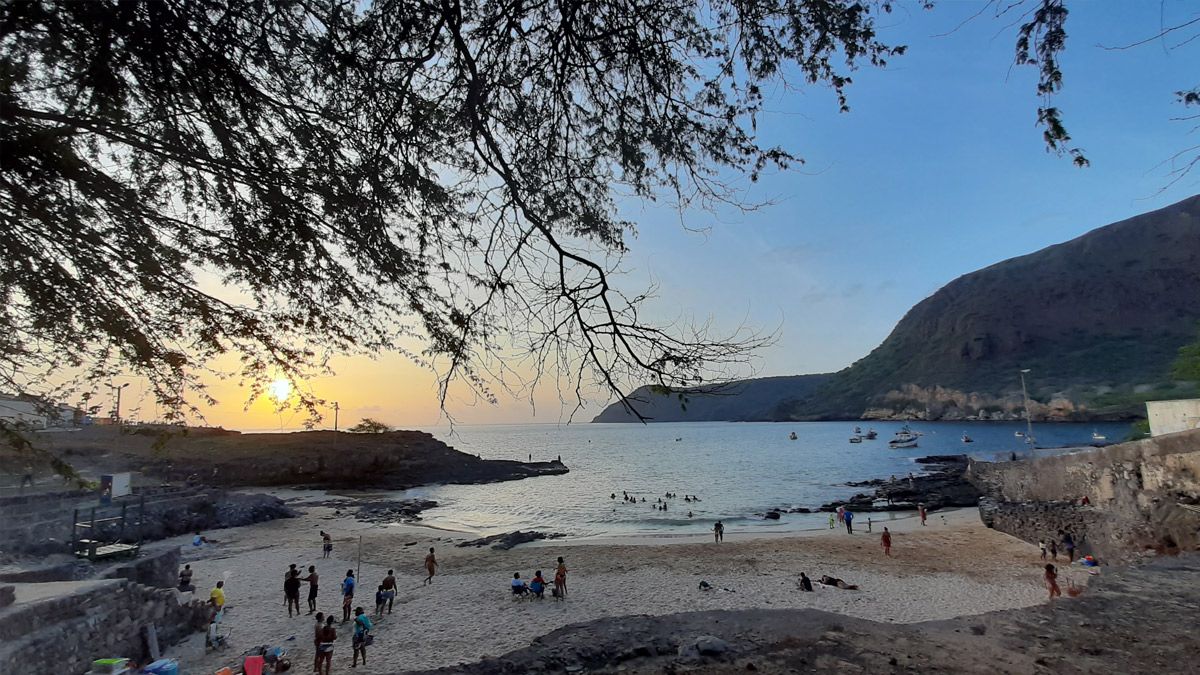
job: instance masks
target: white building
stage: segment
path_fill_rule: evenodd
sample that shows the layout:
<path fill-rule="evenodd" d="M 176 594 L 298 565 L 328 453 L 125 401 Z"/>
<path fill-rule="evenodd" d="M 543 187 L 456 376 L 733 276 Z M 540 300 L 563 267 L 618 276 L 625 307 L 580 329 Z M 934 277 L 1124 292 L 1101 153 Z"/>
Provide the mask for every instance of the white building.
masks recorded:
<path fill-rule="evenodd" d="M 1200 399 L 1181 399 L 1183 400 L 1151 401 L 1146 403 L 1148 417 L 1152 436 L 1157 436 L 1189 430 L 1200 429 Z"/>
<path fill-rule="evenodd" d="M 47 424 L 47 416 L 44 407 L 39 403 L 8 397 L 0 397 L 0 423 L 10 426 L 24 426 L 34 428 L 45 428 Z"/>

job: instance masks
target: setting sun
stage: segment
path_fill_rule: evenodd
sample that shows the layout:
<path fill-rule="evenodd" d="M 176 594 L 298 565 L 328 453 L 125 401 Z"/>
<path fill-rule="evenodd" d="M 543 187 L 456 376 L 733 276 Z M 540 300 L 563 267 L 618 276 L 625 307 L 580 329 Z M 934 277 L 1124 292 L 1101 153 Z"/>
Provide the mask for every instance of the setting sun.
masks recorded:
<path fill-rule="evenodd" d="M 268 388 L 271 397 L 280 402 L 286 401 L 290 396 L 292 385 L 287 379 L 280 378 L 273 381 Z"/>

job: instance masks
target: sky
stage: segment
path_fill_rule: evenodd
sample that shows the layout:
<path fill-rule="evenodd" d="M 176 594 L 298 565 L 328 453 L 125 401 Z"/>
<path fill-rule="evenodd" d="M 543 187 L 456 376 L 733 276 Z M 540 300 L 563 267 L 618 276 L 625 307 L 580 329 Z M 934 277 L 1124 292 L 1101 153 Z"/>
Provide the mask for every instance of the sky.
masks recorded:
<path fill-rule="evenodd" d="M 946 1 L 927 12 L 907 4 L 878 20 L 880 38 L 910 48 L 885 68 L 854 72 L 849 113 L 839 113 L 832 93 L 818 86 L 775 92 L 757 127 L 764 145 L 780 144 L 805 159 L 805 165 L 763 177 L 745 196 L 772 204 L 752 212 L 678 212 L 662 204 L 623 203 L 623 213 L 639 227 L 623 266 L 631 271 L 624 283 L 657 282 L 660 296 L 649 307 L 667 318 L 684 311 L 729 329 L 744 323 L 778 336 L 744 375 L 777 375 L 836 371 L 876 348 L 909 308 L 961 274 L 1082 235 L 1091 229 L 1170 204 L 1200 191 L 1200 172 L 1171 185 L 1163 161 L 1198 142 L 1174 97 L 1175 90 L 1195 88 L 1200 41 L 1175 46 L 1196 32 L 1179 32 L 1128 50 L 1105 49 L 1151 38 L 1165 26 L 1200 17 L 1196 3 L 1180 0 L 1157 1 L 1070 1 L 1064 89 L 1052 102 L 1062 110 L 1075 145 L 1084 149 L 1092 165 L 1085 170 L 1045 150 L 1036 121 L 1035 67 L 1013 67 L 1014 17 L 996 19 L 990 10 L 964 23 L 983 3 Z M 340 402 L 342 426 L 368 415 L 396 425 L 426 427 L 447 421 L 437 404 L 435 377 L 396 354 L 334 360 L 336 375 L 303 383 L 319 396 Z M 568 416 L 551 385 L 528 400 L 503 396 L 494 407 L 460 394 L 451 398 L 447 410 L 459 423 L 564 422 Z M 304 419 L 298 413 L 276 413 L 270 400 L 257 400 L 244 410 L 245 394 L 233 382 L 217 382 L 211 391 L 223 404 L 206 412 L 206 422 L 239 429 L 295 428 Z M 594 399 L 574 421 L 586 421 L 609 401 Z M 153 419 L 153 404 L 135 402 L 136 415 Z"/>

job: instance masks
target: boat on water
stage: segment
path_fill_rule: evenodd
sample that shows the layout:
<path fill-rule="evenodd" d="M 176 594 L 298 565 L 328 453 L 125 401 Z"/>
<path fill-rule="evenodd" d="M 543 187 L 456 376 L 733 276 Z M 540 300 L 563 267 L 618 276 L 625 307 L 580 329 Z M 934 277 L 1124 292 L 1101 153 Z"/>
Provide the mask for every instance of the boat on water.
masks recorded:
<path fill-rule="evenodd" d="M 962 436 L 962 442 L 965 443 L 972 443 L 973 439 L 966 434 L 964 433 Z"/>
<path fill-rule="evenodd" d="M 794 431 L 789 434 L 789 440 L 797 440 L 798 438 L 797 434 Z"/>
<path fill-rule="evenodd" d="M 1094 430 L 1091 437 L 1093 441 L 1102 441 L 1106 440 L 1106 436 L 1101 434 Z"/>
<path fill-rule="evenodd" d="M 867 440 L 875 440 L 878 436 L 877 432 L 873 429 L 869 429 L 867 433 L 865 434 L 864 438 Z"/>
<path fill-rule="evenodd" d="M 1017 431 L 1013 433 L 1015 437 L 1025 437 L 1025 433 L 1021 431 Z"/>
<path fill-rule="evenodd" d="M 889 441 L 889 448 L 913 448 L 918 447 L 918 441 L 919 435 L 911 430 L 906 424 L 900 431 L 896 432 L 894 438 Z"/>
<path fill-rule="evenodd" d="M 860 436 L 856 435 L 849 438 L 849 442 L 852 443 L 862 443 L 864 439 Z"/>
<path fill-rule="evenodd" d="M 860 435 L 862 434 L 861 427 L 859 426 L 855 426 L 854 429 L 854 434 L 856 435 Z"/>

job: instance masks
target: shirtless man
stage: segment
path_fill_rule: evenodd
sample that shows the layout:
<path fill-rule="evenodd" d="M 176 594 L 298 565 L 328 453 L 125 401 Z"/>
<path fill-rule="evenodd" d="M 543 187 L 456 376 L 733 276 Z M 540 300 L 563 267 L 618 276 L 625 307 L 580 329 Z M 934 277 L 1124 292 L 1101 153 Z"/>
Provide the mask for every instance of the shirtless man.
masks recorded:
<path fill-rule="evenodd" d="M 892 537 L 887 527 L 885 527 L 881 536 L 881 545 L 884 551 L 886 557 L 891 557 L 890 551 L 892 544 Z"/>
<path fill-rule="evenodd" d="M 387 611 L 389 615 L 392 611 L 392 607 L 397 590 L 397 584 L 393 570 L 389 569 L 387 575 L 383 581 L 382 585 L 383 589 L 383 598 L 387 604 Z"/>
<path fill-rule="evenodd" d="M 722 522 L 719 520 L 713 525 L 714 539 L 716 543 L 720 543 L 723 539 L 724 526 Z"/>
<path fill-rule="evenodd" d="M 319 576 L 315 569 L 315 566 L 308 566 L 308 576 L 300 579 L 309 584 L 309 590 L 307 599 L 309 608 L 309 614 L 316 612 L 316 601 L 319 585 Z"/>
<path fill-rule="evenodd" d="M 424 584 L 431 584 L 437 568 L 438 564 L 436 560 L 433 547 L 431 547 L 428 554 L 425 558 L 424 564 L 428 574 L 427 578 L 424 580 Z"/>

